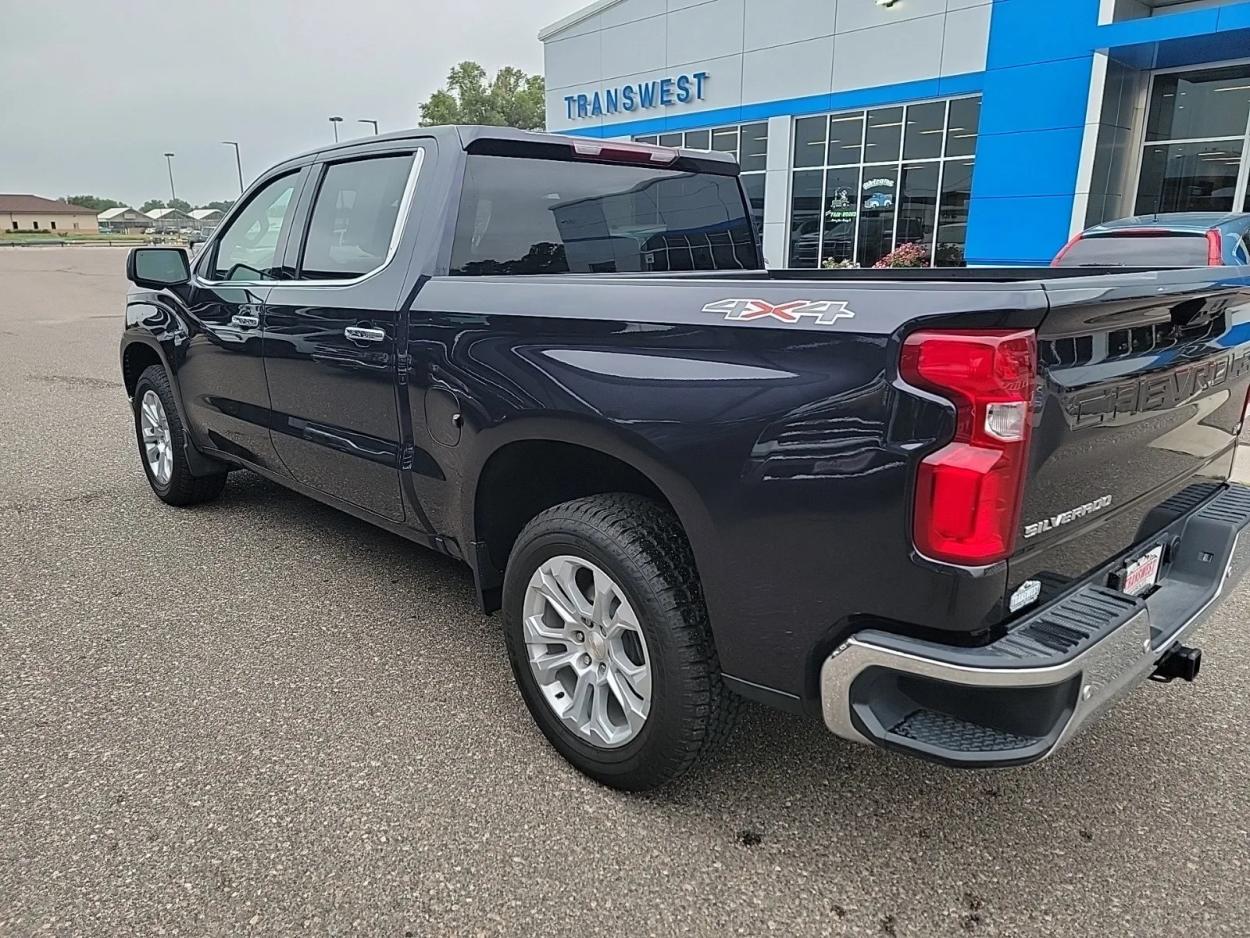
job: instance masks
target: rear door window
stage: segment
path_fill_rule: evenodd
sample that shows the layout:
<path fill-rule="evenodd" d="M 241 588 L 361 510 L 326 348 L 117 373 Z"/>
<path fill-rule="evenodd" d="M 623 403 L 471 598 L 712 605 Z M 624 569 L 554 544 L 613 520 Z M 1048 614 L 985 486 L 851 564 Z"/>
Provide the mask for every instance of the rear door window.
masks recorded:
<path fill-rule="evenodd" d="M 453 275 L 483 275 L 755 269 L 761 266 L 754 232 L 737 177 L 637 166 L 473 154 L 468 157 L 450 263 Z"/>
<path fill-rule="evenodd" d="M 414 157 L 411 153 L 331 164 L 325 170 L 312 211 L 299 274 L 300 279 L 352 279 L 371 272 L 384 265 L 399 222 L 399 213 Z"/>
<path fill-rule="evenodd" d="M 1059 262 L 1059 267 L 1102 266 L 1170 267 L 1207 267 L 1208 242 L 1202 232 L 1193 235 L 1175 235 L 1101 236 L 1086 238 L 1075 242 Z"/>

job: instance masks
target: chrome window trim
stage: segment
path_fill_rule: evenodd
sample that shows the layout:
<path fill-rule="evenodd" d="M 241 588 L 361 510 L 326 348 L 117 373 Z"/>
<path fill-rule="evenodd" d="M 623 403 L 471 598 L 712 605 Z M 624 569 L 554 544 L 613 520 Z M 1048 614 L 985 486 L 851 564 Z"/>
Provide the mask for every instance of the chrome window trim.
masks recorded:
<path fill-rule="evenodd" d="M 255 280 L 208 280 L 195 273 L 194 280 L 197 286 L 210 287 L 277 286 L 288 287 L 344 287 L 359 284 L 381 273 L 392 263 L 398 252 L 400 242 L 408 220 L 419 175 L 424 161 L 425 147 L 415 148 L 413 162 L 407 179 L 386 255 L 380 265 L 353 278 L 333 279 Z M 382 159 L 398 154 L 377 154 L 366 158 Z M 309 212 L 310 220 L 317 204 L 314 200 Z"/>

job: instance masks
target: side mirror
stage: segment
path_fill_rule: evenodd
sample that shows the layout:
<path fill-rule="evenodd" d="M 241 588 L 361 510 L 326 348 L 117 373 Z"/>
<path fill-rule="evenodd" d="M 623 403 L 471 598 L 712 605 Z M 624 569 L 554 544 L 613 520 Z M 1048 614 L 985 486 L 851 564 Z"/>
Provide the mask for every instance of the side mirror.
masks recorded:
<path fill-rule="evenodd" d="M 138 247 L 131 250 L 127 258 L 126 275 L 129 281 L 138 286 L 156 289 L 174 286 L 190 282 L 190 269 L 187 251 L 183 248 L 167 247 Z"/>

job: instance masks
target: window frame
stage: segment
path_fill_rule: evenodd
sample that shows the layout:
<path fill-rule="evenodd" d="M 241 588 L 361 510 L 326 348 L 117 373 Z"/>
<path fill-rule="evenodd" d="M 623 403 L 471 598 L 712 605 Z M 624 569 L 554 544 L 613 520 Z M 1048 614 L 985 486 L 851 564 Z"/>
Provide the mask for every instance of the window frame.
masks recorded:
<path fill-rule="evenodd" d="M 909 167 L 934 164 L 938 167 L 933 230 L 927 243 L 931 269 L 937 267 L 938 234 L 941 229 L 942 196 L 947 166 L 958 163 L 971 163 L 975 171 L 976 147 L 970 155 L 948 154 L 951 106 L 958 101 L 983 99 L 980 92 L 935 98 L 929 98 L 837 111 L 797 115 L 791 118 L 792 125 L 788 172 L 788 192 L 793 193 L 795 175 L 804 172 L 821 173 L 821 189 L 817 253 L 817 271 L 824 260 L 824 236 L 828 173 L 832 171 L 853 171 L 859 174 L 860 188 L 857 194 L 856 214 L 852 242 L 854 246 L 852 258 L 858 264 L 860 252 L 860 233 L 863 211 L 863 184 L 873 170 L 893 170 L 895 175 L 893 227 L 891 234 L 891 251 L 898 247 L 898 225 L 902 196 L 903 173 Z M 943 104 L 940 151 L 938 156 L 907 158 L 906 153 L 906 130 L 911 108 L 935 104 Z M 895 108 L 901 111 L 898 153 L 887 159 L 868 159 L 868 115 Z M 829 162 L 830 122 L 835 119 L 858 119 L 863 123 L 859 138 L 859 160 L 835 165 Z M 824 125 L 824 143 L 821 164 L 797 166 L 795 149 L 798 145 L 797 121 L 819 118 Z M 794 231 L 792 195 L 787 201 L 786 212 L 787 217 L 785 251 L 787 269 L 791 266 Z M 979 117 L 975 136 L 980 137 Z"/>
<path fill-rule="evenodd" d="M 1231 212 L 1240 212 L 1242 205 L 1250 206 L 1250 115 L 1243 135 L 1148 140 L 1148 123 L 1156 91 L 1156 84 L 1159 77 L 1220 68 L 1244 66 L 1250 67 L 1250 58 L 1242 58 L 1195 64 L 1190 66 L 1155 69 L 1147 73 L 1144 99 L 1141 119 L 1134 132 L 1135 146 L 1132 155 L 1131 191 L 1123 203 L 1129 214 L 1137 215 L 1137 205 L 1141 192 L 1142 172 L 1148 147 L 1176 144 L 1196 144 L 1238 142 L 1242 144 L 1241 159 L 1235 184 Z"/>
<path fill-rule="evenodd" d="M 394 261 L 407 223 L 424 160 L 426 146 L 408 146 L 399 149 L 383 151 L 372 150 L 347 155 L 342 158 L 317 161 L 310 168 L 307 188 L 309 193 L 303 215 L 296 220 L 300 230 L 292 233 L 293 259 L 292 267 L 293 277 L 282 282 L 284 286 L 302 285 L 315 286 L 348 286 L 360 283 L 381 273 Z M 301 276 L 315 209 L 329 171 L 333 166 L 364 161 L 393 158 L 411 155 L 412 160 L 385 256 L 379 265 L 368 271 L 350 277 L 334 278 L 305 278 Z"/>

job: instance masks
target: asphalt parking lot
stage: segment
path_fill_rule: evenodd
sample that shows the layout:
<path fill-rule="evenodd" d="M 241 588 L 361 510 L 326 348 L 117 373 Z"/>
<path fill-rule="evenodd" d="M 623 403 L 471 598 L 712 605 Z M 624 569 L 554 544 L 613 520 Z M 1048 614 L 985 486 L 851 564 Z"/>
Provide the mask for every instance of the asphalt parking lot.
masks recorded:
<path fill-rule="evenodd" d="M 544 744 L 513 688 L 498 621 L 475 611 L 467 569 L 246 473 L 234 474 L 220 502 L 187 511 L 166 507 L 150 495 L 137 456 L 117 359 L 124 251 L 105 248 L 0 249 L 0 934 L 289 934 L 301 929 L 386 935 L 1158 935 L 1250 934 L 1250 653 L 1245 645 L 1250 593 L 1241 587 L 1203 631 L 1204 672 L 1196 685 L 1146 685 L 1054 759 L 1029 769 L 964 774 L 841 742 L 814 722 L 750 707 L 726 752 L 676 788 L 645 797 L 619 795 L 581 778 Z"/>

